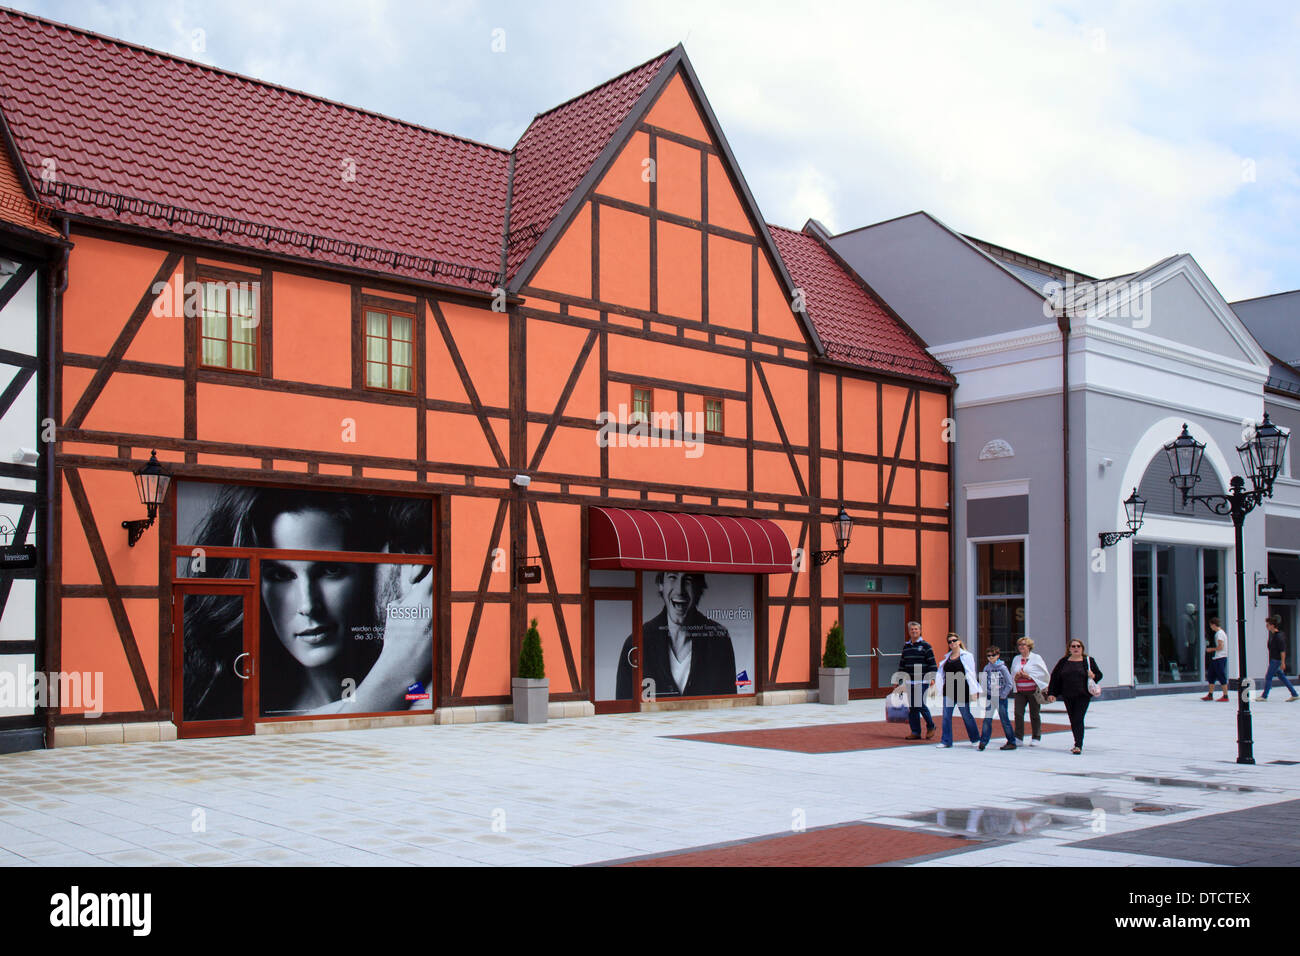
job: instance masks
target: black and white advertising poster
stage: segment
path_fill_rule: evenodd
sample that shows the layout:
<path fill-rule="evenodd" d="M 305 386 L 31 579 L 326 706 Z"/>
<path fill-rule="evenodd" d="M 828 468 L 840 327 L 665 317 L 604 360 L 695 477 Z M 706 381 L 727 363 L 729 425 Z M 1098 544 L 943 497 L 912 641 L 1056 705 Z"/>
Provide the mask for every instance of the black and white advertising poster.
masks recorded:
<path fill-rule="evenodd" d="M 434 569 L 431 563 L 383 563 L 348 560 L 350 554 L 431 555 L 433 505 L 427 500 L 386 496 L 183 482 L 178 487 L 177 542 L 194 550 L 178 562 L 177 576 L 247 581 L 249 561 L 207 555 L 204 548 L 227 547 L 310 553 L 279 559 L 262 553 L 255 600 L 260 610 L 256 671 L 260 716 L 394 712 L 431 707 Z M 243 660 L 245 627 L 242 596 L 228 594 L 188 594 L 184 605 L 183 715 L 188 722 L 242 717 L 242 683 L 250 677 L 250 661 Z"/>
<path fill-rule="evenodd" d="M 642 684 L 635 687 L 635 641 L 625 633 L 617 662 L 613 700 L 708 696 L 753 693 L 755 632 L 753 576 L 678 572 L 655 572 L 642 572 L 642 608 L 645 619 L 641 626 Z M 597 633 L 598 646 L 612 643 Z"/>

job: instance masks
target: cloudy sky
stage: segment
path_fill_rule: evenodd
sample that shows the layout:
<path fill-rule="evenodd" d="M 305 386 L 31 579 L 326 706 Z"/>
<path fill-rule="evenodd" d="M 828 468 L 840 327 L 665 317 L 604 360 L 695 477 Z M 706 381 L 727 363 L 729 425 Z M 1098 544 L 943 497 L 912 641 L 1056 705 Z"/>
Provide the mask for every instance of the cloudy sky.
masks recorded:
<path fill-rule="evenodd" d="M 1300 6 L 1289 2 L 984 2 L 727 3 L 716 0 L 605 0 L 601 3 L 428 0 L 3 0 L 24 10 L 488 143 L 511 147 L 534 115 L 682 42 L 767 220 L 796 228 L 813 216 L 839 231 L 924 209 L 961 231 L 1100 277 L 1132 271 L 1174 253 L 1191 252 L 1229 300 L 1300 288 Z"/>

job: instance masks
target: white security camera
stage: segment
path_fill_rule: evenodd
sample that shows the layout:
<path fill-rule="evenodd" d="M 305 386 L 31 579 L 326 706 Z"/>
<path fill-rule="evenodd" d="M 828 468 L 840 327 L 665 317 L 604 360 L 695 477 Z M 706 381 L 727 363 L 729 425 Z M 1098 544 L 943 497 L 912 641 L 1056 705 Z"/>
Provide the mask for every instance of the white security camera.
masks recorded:
<path fill-rule="evenodd" d="M 39 459 L 39 454 L 35 449 L 23 448 L 21 447 L 14 450 L 11 456 L 11 460 L 15 463 L 29 465 L 36 464 Z"/>

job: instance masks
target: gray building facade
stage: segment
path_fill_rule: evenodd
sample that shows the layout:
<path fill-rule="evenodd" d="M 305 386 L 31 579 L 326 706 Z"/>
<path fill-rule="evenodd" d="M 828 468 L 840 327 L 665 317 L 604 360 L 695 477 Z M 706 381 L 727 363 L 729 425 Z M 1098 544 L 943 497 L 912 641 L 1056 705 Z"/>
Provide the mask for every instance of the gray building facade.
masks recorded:
<path fill-rule="evenodd" d="M 1203 647 L 1210 617 L 1219 617 L 1231 635 L 1236 616 L 1232 523 L 1200 506 L 1185 509 L 1169 483 L 1164 448 L 1187 424 L 1193 437 L 1207 444 L 1200 493 L 1222 490 L 1241 469 L 1235 449 L 1263 412 L 1270 360 L 1191 256 L 1177 254 L 1130 275 L 1102 281 L 960 234 L 923 212 L 829 237 L 830 244 L 955 373 L 956 614 L 972 647 L 997 642 L 1006 652 L 1021 633 L 1030 636 L 1049 664 L 1064 654 L 1068 638 L 1082 638 L 1106 675 L 1103 684 L 1111 695 L 1185 688 L 1203 681 Z M 1251 516 L 1246 523 L 1243 554 L 1248 588 L 1267 571 L 1264 521 Z M 1126 530 L 1124 499 L 1138 487 L 1150 503 L 1140 532 L 1112 547 L 1100 547 L 1099 533 Z M 1264 673 L 1264 607 L 1246 593 L 1251 673 Z M 1234 651 L 1229 672 L 1238 673 Z"/>

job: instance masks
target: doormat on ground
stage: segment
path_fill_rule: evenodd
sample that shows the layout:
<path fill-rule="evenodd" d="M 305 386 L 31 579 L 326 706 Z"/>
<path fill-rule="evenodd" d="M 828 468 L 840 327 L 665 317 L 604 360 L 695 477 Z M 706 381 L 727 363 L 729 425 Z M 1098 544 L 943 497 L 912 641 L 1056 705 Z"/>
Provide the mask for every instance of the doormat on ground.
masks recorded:
<path fill-rule="evenodd" d="M 870 866 L 978 847 L 981 842 L 958 837 L 862 824 L 852 824 L 817 829 L 797 834 L 765 837 L 712 847 L 706 847 L 623 861 L 612 861 L 606 865 L 640 867 L 800 866 Z"/>
<path fill-rule="evenodd" d="M 673 739 L 691 740 L 812 754 L 846 752 L 902 746 L 933 745 L 939 742 L 941 723 L 936 717 L 936 733 L 933 740 L 908 741 L 904 739 L 910 732 L 908 725 L 882 721 L 817 725 L 685 735 L 673 735 Z M 995 750 L 1006 740 L 996 719 L 988 749 Z M 954 746 L 963 746 L 968 742 L 960 719 L 954 721 Z M 1044 735 L 1069 730 L 1069 725 L 1044 723 L 1042 728 Z"/>

